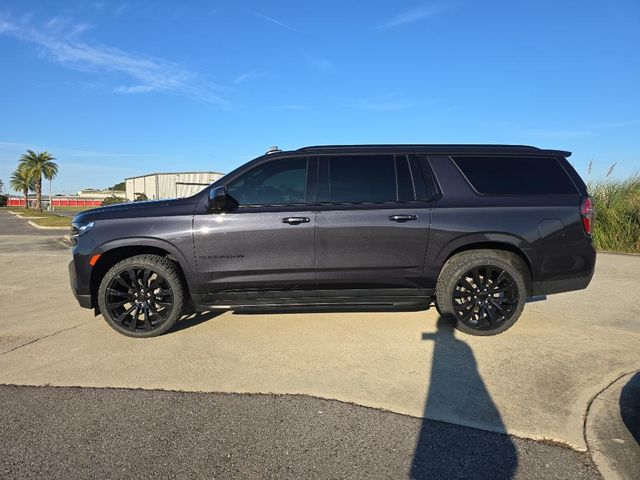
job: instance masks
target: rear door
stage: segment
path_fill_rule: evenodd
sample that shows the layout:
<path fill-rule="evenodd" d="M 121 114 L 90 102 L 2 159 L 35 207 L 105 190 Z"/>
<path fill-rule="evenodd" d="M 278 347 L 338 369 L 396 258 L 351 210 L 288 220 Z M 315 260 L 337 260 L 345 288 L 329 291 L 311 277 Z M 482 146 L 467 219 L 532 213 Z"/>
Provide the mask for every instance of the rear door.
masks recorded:
<path fill-rule="evenodd" d="M 410 155 L 356 154 L 319 156 L 318 212 L 316 218 L 316 269 L 320 296 L 350 296 L 376 289 L 383 295 L 383 290 L 392 289 L 394 295 L 403 290 L 421 288 L 423 264 L 427 245 L 430 217 L 429 205 L 424 198 L 424 184 L 416 183 L 419 173 Z"/>

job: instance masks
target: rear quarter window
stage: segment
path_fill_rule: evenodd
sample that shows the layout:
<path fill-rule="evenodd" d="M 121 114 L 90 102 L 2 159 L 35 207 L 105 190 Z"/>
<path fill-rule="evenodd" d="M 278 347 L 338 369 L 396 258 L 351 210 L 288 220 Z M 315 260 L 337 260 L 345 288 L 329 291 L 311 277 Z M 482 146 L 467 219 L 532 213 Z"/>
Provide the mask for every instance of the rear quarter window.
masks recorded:
<path fill-rule="evenodd" d="M 506 157 L 470 156 L 457 156 L 452 158 L 455 163 L 473 187 L 478 193 L 492 195 L 532 195 L 565 194 L 578 194 L 577 189 L 565 170 L 555 157 L 535 157 L 513 156 Z"/>

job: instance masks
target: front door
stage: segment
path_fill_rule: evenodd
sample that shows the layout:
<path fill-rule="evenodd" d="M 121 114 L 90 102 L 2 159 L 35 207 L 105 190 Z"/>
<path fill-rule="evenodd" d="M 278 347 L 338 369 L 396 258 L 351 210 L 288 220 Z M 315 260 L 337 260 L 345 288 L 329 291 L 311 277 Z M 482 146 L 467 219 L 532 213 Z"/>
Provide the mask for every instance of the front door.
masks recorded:
<path fill-rule="evenodd" d="M 231 212 L 202 214 L 194 216 L 194 240 L 199 282 L 204 291 L 206 303 L 250 303 L 260 298 L 282 297 L 281 291 L 287 291 L 289 296 L 315 296 L 317 292 L 314 276 L 315 224 L 315 212 L 310 208 L 313 184 L 309 177 L 309 164 L 316 162 L 305 157 L 287 157 L 266 160 L 226 185 L 228 192 L 240 205 Z"/>
<path fill-rule="evenodd" d="M 376 289 L 380 295 L 395 295 L 404 293 L 416 295 L 414 290 L 422 288 L 422 272 L 426 251 L 430 219 L 430 206 L 424 199 L 418 200 L 410 159 L 407 155 L 373 155 L 345 155 L 320 157 L 320 181 L 318 187 L 319 210 L 317 215 L 316 260 L 320 296 L 357 295 L 359 291 L 371 295 L 371 289 Z"/>

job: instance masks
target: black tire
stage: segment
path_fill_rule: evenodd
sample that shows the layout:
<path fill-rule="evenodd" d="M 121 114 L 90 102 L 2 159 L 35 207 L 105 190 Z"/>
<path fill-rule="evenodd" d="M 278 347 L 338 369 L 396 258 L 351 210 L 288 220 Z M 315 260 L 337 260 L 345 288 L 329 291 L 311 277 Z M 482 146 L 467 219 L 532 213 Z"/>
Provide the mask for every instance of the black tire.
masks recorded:
<path fill-rule="evenodd" d="M 456 329 L 470 335 L 485 336 L 495 335 L 505 331 L 515 324 L 522 312 L 530 287 L 530 274 L 527 266 L 518 254 L 501 250 L 480 249 L 462 252 L 451 257 L 445 264 L 439 276 L 436 288 L 436 306 L 440 315 L 453 321 Z"/>
<path fill-rule="evenodd" d="M 109 325 L 115 330 L 123 335 L 139 338 L 154 337 L 170 330 L 182 314 L 186 291 L 183 279 L 175 263 L 161 256 L 144 254 L 130 257 L 119 262 L 109 269 L 101 281 L 98 293 L 98 301 L 101 313 Z"/>

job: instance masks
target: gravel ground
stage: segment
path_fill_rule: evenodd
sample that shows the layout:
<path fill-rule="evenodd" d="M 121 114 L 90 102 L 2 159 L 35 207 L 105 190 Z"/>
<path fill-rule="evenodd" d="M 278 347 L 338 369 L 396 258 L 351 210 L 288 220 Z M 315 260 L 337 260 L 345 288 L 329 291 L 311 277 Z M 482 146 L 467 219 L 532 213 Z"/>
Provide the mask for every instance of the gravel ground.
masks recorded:
<path fill-rule="evenodd" d="M 244 478 L 439 478 L 600 479 L 588 455 L 560 446 L 428 420 L 424 420 L 344 403 L 301 396 L 215 394 L 113 389 L 2 386 L 0 391 L 0 478 Z"/>

